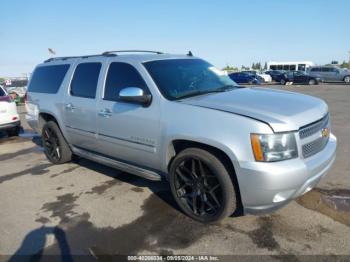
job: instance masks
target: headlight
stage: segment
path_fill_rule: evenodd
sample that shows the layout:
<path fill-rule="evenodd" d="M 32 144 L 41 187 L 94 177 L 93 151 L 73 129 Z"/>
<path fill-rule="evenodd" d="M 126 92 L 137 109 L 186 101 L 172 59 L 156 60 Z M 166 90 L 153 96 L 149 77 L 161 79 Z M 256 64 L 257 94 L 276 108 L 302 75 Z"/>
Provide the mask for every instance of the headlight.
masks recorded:
<path fill-rule="evenodd" d="M 297 147 L 294 133 L 285 133 L 283 134 L 273 134 L 269 135 L 261 134 L 251 134 L 251 142 L 254 155 L 256 161 L 263 162 L 271 162 L 285 160 L 295 158 L 298 156 Z"/>

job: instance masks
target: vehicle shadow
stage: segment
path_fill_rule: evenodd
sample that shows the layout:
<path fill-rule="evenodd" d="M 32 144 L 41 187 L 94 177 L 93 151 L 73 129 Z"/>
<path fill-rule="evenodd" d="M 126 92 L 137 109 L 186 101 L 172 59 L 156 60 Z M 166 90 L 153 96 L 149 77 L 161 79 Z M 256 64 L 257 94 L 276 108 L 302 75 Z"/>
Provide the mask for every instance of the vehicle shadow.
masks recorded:
<path fill-rule="evenodd" d="M 179 207 L 172 195 L 169 183 L 165 178 L 161 181 L 153 181 L 142 178 L 135 175 L 129 174 L 95 162 L 82 158 L 77 158 L 72 161 L 81 166 L 110 177 L 122 182 L 127 183 L 139 188 L 145 187 L 151 190 L 155 195 L 179 212 L 184 213 Z M 230 217 L 238 217 L 243 215 L 243 210 L 242 206 L 239 201 L 237 210 Z"/>
<path fill-rule="evenodd" d="M 172 196 L 172 195 L 169 183 L 165 178 L 160 181 L 154 181 L 143 178 L 132 174 L 126 173 L 116 169 L 94 162 L 84 158 L 77 157 L 73 159 L 73 162 L 80 166 L 94 171 L 100 173 L 117 180 L 124 183 L 127 183 L 136 187 L 143 188 L 147 188 L 152 191 L 152 193 L 156 195 L 165 202 L 171 206 L 178 211 L 182 213 L 176 202 Z"/>
<path fill-rule="evenodd" d="M 65 233 L 61 228 L 57 227 L 49 227 L 43 226 L 28 233 L 25 237 L 20 246 L 14 254 L 8 261 L 10 262 L 25 261 L 40 261 L 43 256 L 43 253 L 48 235 L 53 235 L 56 241 L 58 246 L 61 254 L 57 256 L 60 256 L 62 261 L 70 262 L 73 261 L 70 248 Z"/>

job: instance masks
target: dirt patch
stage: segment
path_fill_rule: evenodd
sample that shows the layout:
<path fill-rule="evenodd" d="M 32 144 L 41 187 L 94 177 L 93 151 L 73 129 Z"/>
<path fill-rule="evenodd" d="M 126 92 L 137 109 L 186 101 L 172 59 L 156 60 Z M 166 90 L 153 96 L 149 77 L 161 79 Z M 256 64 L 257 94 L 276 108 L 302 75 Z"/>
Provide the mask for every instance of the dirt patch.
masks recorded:
<path fill-rule="evenodd" d="M 247 233 L 257 247 L 262 248 L 266 248 L 271 251 L 280 249 L 280 245 L 278 243 L 275 239 L 273 233 L 273 221 L 271 217 L 270 216 L 267 216 L 263 217 L 259 217 L 258 220 L 259 228 L 256 229 Z"/>
<path fill-rule="evenodd" d="M 22 155 L 27 155 L 31 153 L 41 154 L 42 152 L 42 150 L 40 148 L 36 147 L 32 147 L 25 149 L 11 153 L 3 154 L 0 155 L 0 161 L 4 161 L 9 160 Z"/>
<path fill-rule="evenodd" d="M 329 190 L 321 189 L 316 188 L 301 197 L 297 199 L 297 203 L 301 205 L 306 208 L 319 212 L 335 220 L 348 226 L 350 226 L 350 190 L 342 189 Z"/>
<path fill-rule="evenodd" d="M 39 217 L 41 218 L 38 218 L 34 221 L 44 224 L 51 222 L 50 221 L 48 218 L 44 217 Z"/>
<path fill-rule="evenodd" d="M 63 171 L 56 174 L 51 175 L 50 177 L 53 178 L 57 176 L 69 173 L 79 168 L 79 166 L 75 166 L 64 170 Z"/>
<path fill-rule="evenodd" d="M 144 192 L 144 189 L 140 187 L 133 187 L 131 190 L 135 192 L 139 192 L 137 193 L 141 192 Z"/>
<path fill-rule="evenodd" d="M 58 201 L 46 205 L 43 210 L 53 212 L 52 216 L 57 216 L 63 219 L 59 226 L 64 229 L 69 243 L 73 252 L 78 250 L 84 254 L 92 254 L 97 257 L 109 254 L 136 254 L 141 251 L 145 250 L 170 254 L 172 253 L 171 249 L 182 249 L 190 246 L 202 237 L 220 229 L 217 225 L 207 225 L 196 222 L 179 212 L 173 205 L 176 205 L 169 191 L 157 192 L 146 199 L 142 207 L 143 213 L 139 218 L 128 224 L 117 228 L 108 227 L 102 228 L 95 227 L 89 220 L 89 215 L 87 214 L 73 216 L 68 220 L 64 218 L 68 218 L 62 213 L 72 213 L 72 209 L 75 205 L 75 200 L 72 194 L 61 196 Z M 48 254 L 59 253 L 59 246 L 55 244 L 44 251 Z"/>
<path fill-rule="evenodd" d="M 26 175 L 42 175 L 48 173 L 49 171 L 47 168 L 51 166 L 51 164 L 43 164 L 30 168 L 24 170 L 19 172 L 6 175 L 0 177 L 0 184 L 4 182 L 9 181 L 16 178 Z"/>
<path fill-rule="evenodd" d="M 121 185 L 122 183 L 122 182 L 116 179 L 112 179 L 114 180 L 110 180 L 98 186 L 93 187 L 91 190 L 91 191 L 86 192 L 86 194 L 96 194 L 101 195 L 107 191 L 107 190 L 116 185 Z"/>
<path fill-rule="evenodd" d="M 47 212 L 52 212 L 51 218 L 56 217 L 60 218 L 62 224 L 63 223 L 67 223 L 70 219 L 71 216 L 77 215 L 77 214 L 73 209 L 77 206 L 78 206 L 75 202 L 78 198 L 78 196 L 74 196 L 74 194 L 70 193 L 71 194 L 67 194 L 59 196 L 58 196 L 56 201 L 45 203 L 41 209 L 42 211 Z"/>

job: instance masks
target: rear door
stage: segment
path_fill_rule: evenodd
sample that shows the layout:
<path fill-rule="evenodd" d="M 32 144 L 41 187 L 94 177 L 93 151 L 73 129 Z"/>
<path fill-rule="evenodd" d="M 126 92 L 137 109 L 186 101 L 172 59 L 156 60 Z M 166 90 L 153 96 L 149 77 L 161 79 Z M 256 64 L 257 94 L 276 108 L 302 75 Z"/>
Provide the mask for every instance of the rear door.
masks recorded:
<path fill-rule="evenodd" d="M 96 145 L 96 131 L 97 133 L 96 124 L 96 107 L 97 101 L 96 96 L 96 92 L 100 79 L 100 73 L 102 69 L 102 61 L 97 58 L 90 58 L 86 59 L 82 59 L 77 62 L 66 96 L 64 103 L 64 122 L 67 132 L 69 142 L 75 146 L 85 149 L 95 149 Z"/>

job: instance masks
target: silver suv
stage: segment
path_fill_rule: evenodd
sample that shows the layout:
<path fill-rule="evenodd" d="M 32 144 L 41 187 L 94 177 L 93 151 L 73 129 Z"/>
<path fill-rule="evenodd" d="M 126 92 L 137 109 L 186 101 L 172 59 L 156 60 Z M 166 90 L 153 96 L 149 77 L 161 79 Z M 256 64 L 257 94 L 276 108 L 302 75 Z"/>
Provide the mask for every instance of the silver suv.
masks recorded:
<path fill-rule="evenodd" d="M 311 67 L 309 70 L 309 74 L 314 77 L 318 77 L 322 79 L 323 81 L 328 82 L 344 82 L 348 84 L 350 83 L 350 71 L 346 69 L 339 68 L 334 66 L 314 66 L 316 67 Z"/>
<path fill-rule="evenodd" d="M 246 213 L 268 212 L 284 205 L 293 199 L 311 190 L 326 173 L 334 162 L 336 149 L 336 137 L 330 133 L 330 118 L 326 103 L 320 99 L 309 96 L 264 88 L 242 88 L 230 79 L 226 74 L 207 62 L 191 55 L 171 55 L 158 52 L 128 53 L 118 51 L 89 56 L 56 58 L 50 59 L 37 66 L 31 78 L 28 90 L 27 113 L 26 119 L 31 126 L 42 134 L 44 153 L 53 164 L 61 164 L 71 160 L 74 154 L 152 180 L 168 179 L 175 200 L 184 213 L 201 222 L 214 222 L 242 210 Z"/>

